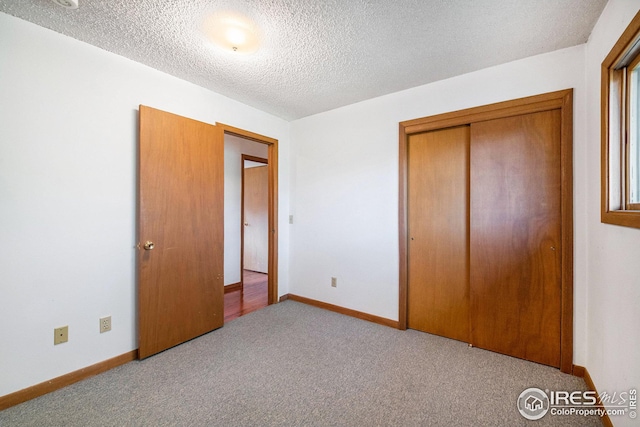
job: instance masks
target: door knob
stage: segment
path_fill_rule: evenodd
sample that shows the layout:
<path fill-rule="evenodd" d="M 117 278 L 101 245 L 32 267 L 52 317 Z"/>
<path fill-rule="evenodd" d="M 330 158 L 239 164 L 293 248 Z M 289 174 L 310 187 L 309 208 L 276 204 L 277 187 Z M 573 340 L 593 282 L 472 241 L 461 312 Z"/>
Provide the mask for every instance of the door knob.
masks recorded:
<path fill-rule="evenodd" d="M 144 245 L 144 249 L 147 250 L 152 250 L 154 247 L 154 243 L 150 241 L 146 241 Z"/>
<path fill-rule="evenodd" d="M 248 226 L 249 225 L 246 221 L 244 224 L 244 226 Z"/>

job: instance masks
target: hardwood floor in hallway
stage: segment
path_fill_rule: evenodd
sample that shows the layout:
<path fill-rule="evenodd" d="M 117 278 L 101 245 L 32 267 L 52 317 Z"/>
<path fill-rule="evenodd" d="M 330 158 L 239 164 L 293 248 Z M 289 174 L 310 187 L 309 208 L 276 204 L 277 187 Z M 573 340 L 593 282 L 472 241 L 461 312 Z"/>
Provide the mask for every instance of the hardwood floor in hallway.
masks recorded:
<path fill-rule="evenodd" d="M 244 270 L 243 274 L 244 278 L 244 291 L 239 289 L 231 292 L 225 293 L 224 298 L 224 323 L 228 322 L 236 318 L 268 306 L 268 291 L 267 274 L 259 273 L 247 270 Z"/>

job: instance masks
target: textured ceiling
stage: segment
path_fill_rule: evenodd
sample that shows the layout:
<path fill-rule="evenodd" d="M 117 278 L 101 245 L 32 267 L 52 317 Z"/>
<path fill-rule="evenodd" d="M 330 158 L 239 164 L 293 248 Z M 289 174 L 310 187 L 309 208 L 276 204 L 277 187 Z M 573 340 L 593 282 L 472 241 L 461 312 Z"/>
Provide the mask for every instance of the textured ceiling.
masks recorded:
<path fill-rule="evenodd" d="M 299 118 L 371 98 L 518 59 L 585 43 L 607 0 L 108 0 L 81 0 L 78 10 L 65 9 L 48 0 L 0 0 L 1 11 L 118 54 L 289 120 Z M 222 12 L 234 12 L 245 16 L 257 24 L 261 43 L 260 49 L 252 55 L 240 55 L 213 47 L 203 34 L 203 23 L 209 16 Z"/>

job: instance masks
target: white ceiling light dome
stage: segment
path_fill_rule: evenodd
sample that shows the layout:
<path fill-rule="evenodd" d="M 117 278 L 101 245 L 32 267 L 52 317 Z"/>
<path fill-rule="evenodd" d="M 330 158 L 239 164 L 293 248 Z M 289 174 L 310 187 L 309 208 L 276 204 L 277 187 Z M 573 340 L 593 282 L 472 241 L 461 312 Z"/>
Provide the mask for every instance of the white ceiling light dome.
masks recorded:
<path fill-rule="evenodd" d="M 260 45 L 259 33 L 256 25 L 247 18 L 237 14 L 225 14 L 221 15 L 214 15 L 205 20 L 204 25 L 204 33 L 210 41 L 222 49 L 233 52 L 243 54 L 250 54 L 256 52 Z"/>

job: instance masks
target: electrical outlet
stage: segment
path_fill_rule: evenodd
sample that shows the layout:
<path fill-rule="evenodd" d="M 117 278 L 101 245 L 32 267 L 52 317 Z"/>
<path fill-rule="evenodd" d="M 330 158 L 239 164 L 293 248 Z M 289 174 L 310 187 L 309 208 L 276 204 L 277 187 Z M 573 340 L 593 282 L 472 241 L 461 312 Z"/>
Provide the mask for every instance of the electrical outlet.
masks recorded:
<path fill-rule="evenodd" d="M 64 327 L 59 327 L 54 329 L 54 345 L 56 345 L 67 342 L 68 340 L 68 326 L 62 326 Z"/>
<path fill-rule="evenodd" d="M 103 333 L 111 330 L 111 316 L 107 316 L 99 319 L 100 323 L 100 333 Z"/>
<path fill-rule="evenodd" d="M 335 288 L 336 286 L 337 288 L 337 279 L 336 277 L 332 277 L 331 280 L 331 286 Z"/>

